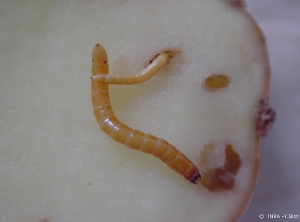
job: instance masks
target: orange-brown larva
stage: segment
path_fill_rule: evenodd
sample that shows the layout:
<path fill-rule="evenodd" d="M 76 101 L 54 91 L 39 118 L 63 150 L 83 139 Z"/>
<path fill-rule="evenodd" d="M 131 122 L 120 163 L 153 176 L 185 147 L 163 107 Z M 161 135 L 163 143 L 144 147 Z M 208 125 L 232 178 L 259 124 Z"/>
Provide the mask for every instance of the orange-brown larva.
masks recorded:
<path fill-rule="evenodd" d="M 145 153 L 152 154 L 161 160 L 174 170 L 180 174 L 186 179 L 193 183 L 197 183 L 201 178 L 198 168 L 182 153 L 164 139 L 156 137 L 152 135 L 143 133 L 137 130 L 135 130 L 124 124 L 119 120 L 115 116 L 110 103 L 108 88 L 109 84 L 126 85 L 137 84 L 146 81 L 156 74 L 174 55 L 175 51 L 169 51 L 163 52 L 156 56 L 147 67 L 140 72 L 139 73 L 124 77 L 109 75 L 109 69 L 107 55 L 106 51 L 100 44 L 96 44 L 92 52 L 92 61 L 91 94 L 94 112 L 96 118 L 102 130 L 116 141 L 121 143 L 132 149 L 140 150 Z"/>

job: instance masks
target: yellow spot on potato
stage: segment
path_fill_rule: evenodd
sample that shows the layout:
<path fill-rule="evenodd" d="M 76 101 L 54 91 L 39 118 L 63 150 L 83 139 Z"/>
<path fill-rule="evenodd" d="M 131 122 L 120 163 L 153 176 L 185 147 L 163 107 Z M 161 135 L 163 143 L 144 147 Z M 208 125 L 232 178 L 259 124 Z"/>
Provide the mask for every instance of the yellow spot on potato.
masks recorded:
<path fill-rule="evenodd" d="M 209 76 L 204 80 L 204 86 L 209 90 L 213 91 L 224 88 L 227 88 L 230 82 L 230 79 L 224 74 L 213 74 Z"/>

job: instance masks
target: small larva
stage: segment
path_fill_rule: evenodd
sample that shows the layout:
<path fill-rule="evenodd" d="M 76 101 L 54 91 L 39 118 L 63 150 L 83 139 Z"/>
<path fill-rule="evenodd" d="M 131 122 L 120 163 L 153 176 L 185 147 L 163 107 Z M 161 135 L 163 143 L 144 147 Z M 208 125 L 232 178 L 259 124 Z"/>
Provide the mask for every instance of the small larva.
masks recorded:
<path fill-rule="evenodd" d="M 114 140 L 123 144 L 130 148 L 139 150 L 145 153 L 152 154 L 158 158 L 189 181 L 195 184 L 202 178 L 197 167 L 183 154 L 172 145 L 165 140 L 133 129 L 124 124 L 119 120 L 115 116 L 110 103 L 108 88 L 108 84 L 128 85 L 140 83 L 146 81 L 152 77 L 174 56 L 175 52 L 168 51 L 159 54 L 156 58 L 151 61 L 150 65 L 139 73 L 130 76 L 122 77 L 117 77 L 109 74 L 109 68 L 106 50 L 100 45 L 100 44 L 96 44 L 92 52 L 92 66 L 91 89 L 91 97 L 95 116 L 102 130 Z"/>

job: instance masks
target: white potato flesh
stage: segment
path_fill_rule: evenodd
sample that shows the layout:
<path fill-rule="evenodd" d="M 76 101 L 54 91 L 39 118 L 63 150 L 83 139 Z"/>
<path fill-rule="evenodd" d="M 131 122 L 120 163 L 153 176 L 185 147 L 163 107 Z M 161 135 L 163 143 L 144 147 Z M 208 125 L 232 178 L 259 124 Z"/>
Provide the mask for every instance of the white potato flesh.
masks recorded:
<path fill-rule="evenodd" d="M 234 221 L 240 217 L 250 201 L 258 173 L 258 151 L 259 139 L 255 131 L 255 114 L 258 102 L 269 94 L 269 67 L 264 37 L 253 19 L 242 7 L 230 5 L 229 1 L 221 0 L 125 1 L 105 1 L 50 2 L 46 4 L 32 1 L 17 3 L 7 1 L 2 4 L 6 12 L 1 15 L 8 23 L 1 19 L 1 33 L 4 37 L 1 45 L 12 52 L 8 55 L 1 55 L 1 68 L 3 75 L 0 82 L 1 122 L 0 191 L 1 195 L 0 214 L 1 221 L 183 221 Z M 172 170 L 157 158 L 128 148 L 114 141 L 100 130 L 93 114 L 90 98 L 90 82 L 91 50 L 96 43 L 103 45 L 107 51 L 111 74 L 124 75 L 140 71 L 157 53 L 167 49 L 182 50 L 159 73 L 145 83 L 129 86 L 110 86 L 111 104 L 117 117 L 132 128 L 163 138 L 173 145 L 197 165 L 200 172 L 224 165 L 226 145 L 230 144 L 241 159 L 241 166 L 234 178 L 235 182 L 232 189 L 211 191 L 201 184 L 194 185 Z M 206 78 L 213 74 L 222 74 L 231 79 L 227 87 L 213 91 L 209 90 L 202 85 Z M 204 152 L 209 143 L 214 145 L 212 151 Z"/>

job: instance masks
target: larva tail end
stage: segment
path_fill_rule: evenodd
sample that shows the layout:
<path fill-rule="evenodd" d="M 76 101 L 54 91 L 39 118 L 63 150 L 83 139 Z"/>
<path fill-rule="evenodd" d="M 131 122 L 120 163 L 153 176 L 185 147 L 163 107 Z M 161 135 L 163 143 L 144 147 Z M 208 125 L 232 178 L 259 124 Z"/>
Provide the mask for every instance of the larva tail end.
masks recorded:
<path fill-rule="evenodd" d="M 194 177 L 195 178 L 190 181 L 194 184 L 196 184 L 201 180 L 201 176 L 202 175 L 198 174 Z"/>
<path fill-rule="evenodd" d="M 174 52 L 168 51 L 170 52 L 165 52 L 167 55 L 169 59 L 173 58 L 175 54 L 175 52 Z"/>
<path fill-rule="evenodd" d="M 167 55 L 168 58 L 166 59 L 168 60 L 172 59 L 175 55 L 177 53 L 181 53 L 181 50 L 165 50 L 167 51 L 163 51 L 155 55 L 149 62 L 149 64 L 150 64 L 161 55 Z"/>
<path fill-rule="evenodd" d="M 181 53 L 181 50 L 170 50 L 163 52 L 166 53 L 168 56 L 170 60 L 172 58 L 176 55 L 174 54 Z"/>

